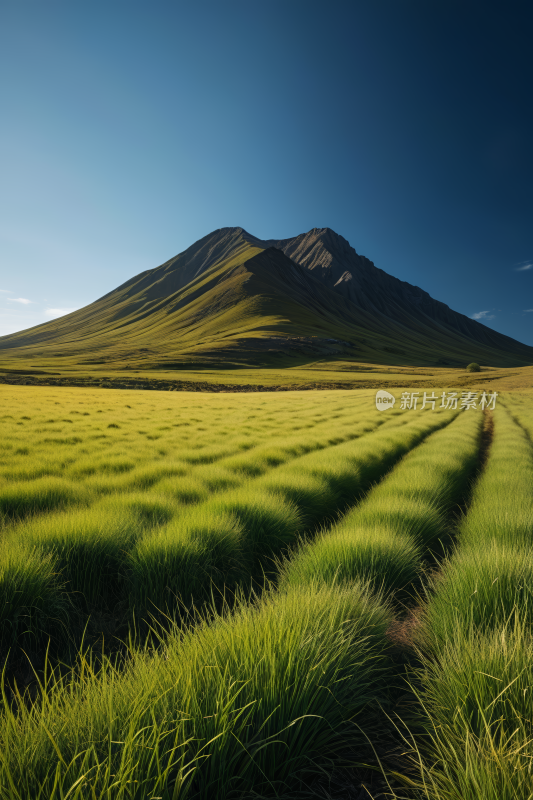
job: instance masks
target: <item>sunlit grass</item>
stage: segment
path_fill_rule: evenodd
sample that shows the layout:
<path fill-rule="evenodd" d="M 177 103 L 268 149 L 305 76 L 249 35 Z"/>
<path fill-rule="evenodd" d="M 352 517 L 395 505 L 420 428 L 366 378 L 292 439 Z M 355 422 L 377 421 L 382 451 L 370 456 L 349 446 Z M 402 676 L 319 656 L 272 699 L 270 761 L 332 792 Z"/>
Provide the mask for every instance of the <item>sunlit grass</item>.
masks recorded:
<path fill-rule="evenodd" d="M 427 563 L 427 601 L 412 615 L 418 671 L 410 676 L 419 701 L 414 732 L 425 795 L 432 800 L 529 799 L 531 643 L 533 460 L 529 437 L 501 407 L 495 414 L 495 439 L 482 473 L 477 473 L 482 415 L 475 413 L 376 411 L 371 392 L 238 396 L 29 389 L 25 409 L 4 415 L 0 457 L 0 586 L 2 653 L 45 648 L 51 637 L 51 658 L 61 657 L 61 637 L 80 642 L 86 624 L 91 634 L 104 617 L 133 637 L 116 661 L 108 660 L 109 634 L 67 676 L 64 666 L 47 676 L 40 690 L 22 700 L 8 683 L 0 725 L 0 796 L 54 800 L 100 798 L 272 796 L 293 789 L 298 771 L 340 747 L 356 748 L 376 727 L 377 709 L 402 682 L 390 653 L 390 626 L 405 604 L 420 603 Z M 158 648 L 141 650 L 147 622 L 162 636 Z M 519 402 L 510 409 L 525 424 L 532 416 Z M 459 521 L 457 548 L 452 548 L 454 525 Z M 459 502 L 468 512 L 458 518 Z"/>
<path fill-rule="evenodd" d="M 476 462 L 481 420 L 479 416 L 463 414 L 442 430 L 435 432 L 405 456 L 384 480 L 350 513 L 338 525 L 324 531 L 314 540 L 304 543 L 297 554 L 281 566 L 281 585 L 300 585 L 312 580 L 322 580 L 329 584 L 364 577 L 390 592 L 412 586 L 421 568 L 423 552 L 448 533 L 446 515 L 451 503 L 459 501 Z M 376 459 L 385 446 L 382 439 L 390 446 L 396 437 L 396 458 L 432 431 L 421 427 L 421 423 L 414 422 L 399 429 L 375 434 L 372 454 Z M 453 417 L 449 415 L 441 420 L 440 425 L 451 422 Z M 363 458 L 363 470 L 367 463 Z"/>
<path fill-rule="evenodd" d="M 209 600 L 212 594 L 223 592 L 225 587 L 234 589 L 238 579 L 245 580 L 251 566 L 250 555 L 244 541 L 244 529 L 237 516 L 219 509 L 201 507 L 179 515 L 175 522 L 143 538 L 131 552 L 127 562 L 130 604 L 132 609 L 144 614 L 171 613 L 176 609 L 191 608 Z"/>
<path fill-rule="evenodd" d="M 0 494 L 0 514 L 9 519 L 16 520 L 36 513 L 82 503 L 88 499 L 88 493 L 84 487 L 57 477 L 41 477 L 29 482 L 18 481 L 3 484 Z"/>
<path fill-rule="evenodd" d="M 66 638 L 66 625 L 68 618 L 68 610 L 61 579 L 58 574 L 53 553 L 45 555 L 38 549 L 30 549 L 26 547 L 19 547 L 15 544 L 8 547 L 4 545 L 0 546 L 0 651 L 4 658 L 10 647 L 18 645 L 34 649 L 46 641 L 46 637 L 53 633 L 60 638 Z"/>
<path fill-rule="evenodd" d="M 270 564 L 269 557 L 294 543 L 304 524 L 302 512 L 288 497 L 272 488 L 251 486 L 258 476 L 265 477 L 315 451 L 325 452 L 337 443 L 353 441 L 381 426 L 393 423 L 398 414 L 379 416 L 369 397 L 348 393 L 332 395 L 331 409 L 334 421 L 320 414 L 322 396 L 270 396 L 245 396 L 241 398 L 178 394 L 169 395 L 85 390 L 30 389 L 24 392 L 25 412 L 3 414 L 0 453 L 0 528 L 4 529 L 4 552 L 15 545 L 18 553 L 40 553 L 55 569 L 70 604 L 87 609 L 110 609 L 119 599 L 138 611 L 161 603 L 166 609 L 170 601 L 190 603 L 190 585 L 194 585 L 199 598 L 206 599 L 214 584 L 222 593 L 230 569 L 216 566 L 197 535 L 190 545 L 187 513 L 198 506 L 198 519 L 220 515 L 222 530 L 228 517 L 242 528 L 242 558 L 240 577 L 246 580 L 245 564 L 259 575 Z M 195 572 L 184 579 L 184 570 L 168 571 L 187 540 Z M 5 611 L 15 631 L 16 599 L 14 595 Z M 2 387 L 1 392 L 14 403 L 19 394 L 10 387 Z M 147 589 L 139 590 L 140 563 L 147 582 Z M 328 500 L 328 508 L 336 509 L 336 492 Z M 158 546 L 164 563 L 158 577 Z"/>
<path fill-rule="evenodd" d="M 138 515 L 132 509 L 107 507 L 103 505 L 62 515 L 56 514 L 39 517 L 19 526 L 10 533 L 6 540 L 6 549 L 13 542 L 16 546 L 23 545 L 27 548 L 53 557 L 55 568 L 59 571 L 67 589 L 74 602 L 90 609 L 103 607 L 119 597 L 119 587 L 125 555 L 142 533 L 143 527 Z"/>
<path fill-rule="evenodd" d="M 236 792 L 283 790 L 290 787 L 300 769 L 341 743 L 359 744 L 373 704 L 382 699 L 392 669 L 385 655 L 383 635 L 390 621 L 390 612 L 377 598 L 371 598 L 363 587 L 355 583 L 348 589 L 309 586 L 282 594 L 267 594 L 256 604 L 241 604 L 233 615 L 218 616 L 208 625 L 169 637 L 162 652 L 151 657 L 138 653 L 122 675 L 110 666 L 96 673 L 82 664 L 73 680 L 43 687 L 43 701 L 19 705 L 16 711 L 6 702 L 0 728 L 0 788 L 16 787 L 14 797 L 65 798 L 104 797 L 113 785 L 113 796 L 142 798 L 156 795 L 222 799 Z M 190 766 L 195 767 L 188 783 L 185 779 Z M 135 781 L 136 790 L 127 789 Z"/>
<path fill-rule="evenodd" d="M 424 796 L 436 800 L 530 800 L 533 792 L 531 765 L 533 754 L 533 738 L 531 728 L 533 713 L 532 673 L 533 649 L 530 625 L 522 623 L 522 608 L 516 607 L 504 626 L 483 632 L 475 625 L 458 619 L 449 638 L 442 645 L 437 659 L 423 659 L 423 665 L 414 675 L 414 687 L 420 702 L 419 724 L 424 731 L 423 745 L 417 757 L 421 783 L 425 788 Z"/>
<path fill-rule="evenodd" d="M 429 628 L 438 641 L 443 641 L 455 625 L 457 618 L 463 618 L 466 624 L 472 620 L 479 627 L 496 626 L 504 623 L 516 605 L 522 606 L 533 590 L 533 565 L 531 549 L 531 536 L 533 529 L 533 452 L 528 439 L 502 407 L 495 415 L 495 432 L 489 460 L 483 473 L 475 488 L 468 514 L 461 522 L 457 548 L 433 583 L 433 593 L 426 609 Z"/>
<path fill-rule="evenodd" d="M 420 720 L 427 734 L 419 740 L 420 779 L 430 800 L 478 800 L 529 800 L 532 796 L 531 760 L 533 755 L 532 719 L 533 653 L 531 637 L 533 573 L 531 534 L 533 527 L 533 453 L 528 436 L 503 407 L 494 413 L 494 438 L 486 466 L 474 490 L 471 506 L 461 523 L 457 547 L 442 569 L 430 582 L 427 602 L 420 612 L 417 633 L 420 667 L 415 676 L 420 707 Z M 518 419 L 530 419 L 529 411 L 510 401 L 509 406 Z"/>

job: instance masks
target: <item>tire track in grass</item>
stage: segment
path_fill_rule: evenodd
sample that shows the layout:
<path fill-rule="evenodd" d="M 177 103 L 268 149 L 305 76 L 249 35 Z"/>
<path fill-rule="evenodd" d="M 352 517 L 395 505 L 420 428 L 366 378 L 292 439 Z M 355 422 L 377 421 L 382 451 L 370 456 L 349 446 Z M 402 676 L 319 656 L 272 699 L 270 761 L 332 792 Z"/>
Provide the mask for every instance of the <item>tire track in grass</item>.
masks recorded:
<path fill-rule="evenodd" d="M 507 410 L 512 419 L 522 430 L 526 436 L 531 446 L 533 447 L 533 408 L 523 409 L 519 403 L 516 397 L 510 396 L 502 400 L 502 404 Z"/>
<path fill-rule="evenodd" d="M 412 679 L 419 701 L 418 728 L 414 728 L 420 778 L 430 799 L 529 800 L 532 796 L 530 766 L 533 749 L 531 736 L 533 668 L 533 644 L 530 626 L 533 620 L 533 557 L 531 548 L 533 527 L 533 451 L 527 434 L 504 407 L 494 413 L 494 438 L 490 454 L 473 494 L 471 505 L 460 526 L 457 548 L 444 565 L 442 572 L 431 584 L 431 593 L 422 612 L 418 640 L 420 664 Z"/>
<path fill-rule="evenodd" d="M 432 583 L 432 593 L 427 613 L 436 614 L 430 625 L 436 632 L 438 623 L 439 636 L 444 639 L 449 633 L 448 626 L 455 617 L 462 614 L 464 621 L 473 618 L 477 626 L 485 628 L 503 623 L 514 604 L 507 592 L 511 591 L 519 598 L 522 587 L 527 596 L 529 582 L 517 581 L 514 586 L 503 580 L 506 569 L 503 564 L 513 569 L 529 562 L 526 556 L 531 546 L 533 526 L 533 450 L 527 436 L 503 407 L 494 413 L 494 437 L 489 457 L 474 489 L 468 512 L 460 523 L 456 548 Z M 501 577 L 495 580 L 494 558 L 499 564 L 503 558 Z M 468 569 L 470 576 L 467 582 L 463 578 L 463 573 Z M 453 611 L 444 614 L 446 601 Z"/>
<path fill-rule="evenodd" d="M 438 548 L 438 552 L 433 555 L 432 563 L 426 563 L 424 571 L 426 578 L 422 593 L 426 592 L 427 575 L 431 575 L 435 579 L 443 569 L 443 560 L 450 548 L 454 547 L 458 532 L 458 527 L 468 512 L 474 489 L 486 465 L 492 444 L 494 427 L 494 420 L 491 410 L 484 410 L 483 415 L 483 420 L 477 457 L 477 462 L 473 467 L 471 475 L 464 488 L 464 492 L 460 494 L 448 518 L 448 530 L 445 539 L 445 547 Z M 407 613 L 403 618 L 396 621 L 391 635 L 400 646 L 408 650 L 413 647 L 415 630 L 419 623 L 420 612 L 422 607 L 421 602 L 418 602 L 413 606 L 407 609 Z M 422 598 L 417 594 L 418 601 Z"/>

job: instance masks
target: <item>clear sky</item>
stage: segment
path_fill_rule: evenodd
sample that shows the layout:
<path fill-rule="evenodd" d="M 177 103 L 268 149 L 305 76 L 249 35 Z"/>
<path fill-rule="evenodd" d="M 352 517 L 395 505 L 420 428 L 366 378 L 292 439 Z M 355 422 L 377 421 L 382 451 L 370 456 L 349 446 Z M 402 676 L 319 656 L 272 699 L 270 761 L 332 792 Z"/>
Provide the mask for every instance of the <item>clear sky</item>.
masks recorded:
<path fill-rule="evenodd" d="M 0 335 L 25 328 L 91 302 L 139 272 L 157 266 L 216 228 L 239 225 L 260 238 L 286 238 L 316 227 L 331 227 L 382 269 L 425 290 L 454 309 L 533 346 L 533 7 L 530 2 L 471 2 L 467 0 L 168 0 L 2 0 L 0 7 Z"/>

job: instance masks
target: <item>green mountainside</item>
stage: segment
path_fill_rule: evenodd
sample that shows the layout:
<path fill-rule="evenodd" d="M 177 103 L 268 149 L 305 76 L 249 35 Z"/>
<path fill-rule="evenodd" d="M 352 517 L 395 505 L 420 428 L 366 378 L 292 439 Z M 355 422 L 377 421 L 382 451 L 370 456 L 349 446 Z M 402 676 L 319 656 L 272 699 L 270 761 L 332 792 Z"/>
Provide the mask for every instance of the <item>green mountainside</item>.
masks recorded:
<path fill-rule="evenodd" d="M 524 366 L 533 363 L 533 349 L 449 309 L 418 288 L 390 276 L 354 251 L 346 241 L 329 229 L 316 229 L 293 239 L 260 241 L 240 228 L 224 228 L 211 233 L 162 266 L 143 272 L 88 306 L 53 321 L 0 338 L 0 358 L 3 364 L 19 361 L 51 367 L 103 364 L 114 370 L 255 366 L 283 366 L 331 358 L 395 365 L 462 366 L 471 361 L 499 367 Z"/>

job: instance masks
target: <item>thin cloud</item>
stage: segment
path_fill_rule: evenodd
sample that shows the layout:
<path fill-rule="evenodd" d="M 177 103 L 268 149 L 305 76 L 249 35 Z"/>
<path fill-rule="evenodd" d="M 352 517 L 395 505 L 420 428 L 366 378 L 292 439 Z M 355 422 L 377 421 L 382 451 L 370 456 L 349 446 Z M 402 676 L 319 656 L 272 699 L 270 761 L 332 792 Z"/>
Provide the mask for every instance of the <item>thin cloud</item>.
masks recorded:
<path fill-rule="evenodd" d="M 4 290 L 0 289 L 0 293 L 13 293 L 9 290 Z"/>
<path fill-rule="evenodd" d="M 533 312 L 533 309 L 526 309 L 525 308 L 524 313 L 529 313 Z"/>
<path fill-rule="evenodd" d="M 533 262 L 527 262 L 520 266 L 516 267 L 514 271 L 525 271 L 529 270 L 533 268 Z"/>
<path fill-rule="evenodd" d="M 44 313 L 47 317 L 54 318 L 59 317 L 73 312 L 77 310 L 77 308 L 47 308 Z"/>
<path fill-rule="evenodd" d="M 491 314 L 489 310 L 487 310 L 483 311 L 477 312 L 472 315 L 472 318 L 476 320 L 487 320 L 494 319 L 495 315 Z"/>
<path fill-rule="evenodd" d="M 31 304 L 35 302 L 25 298 L 8 298 L 6 299 L 10 302 L 15 302 L 20 303 L 26 305 Z"/>

